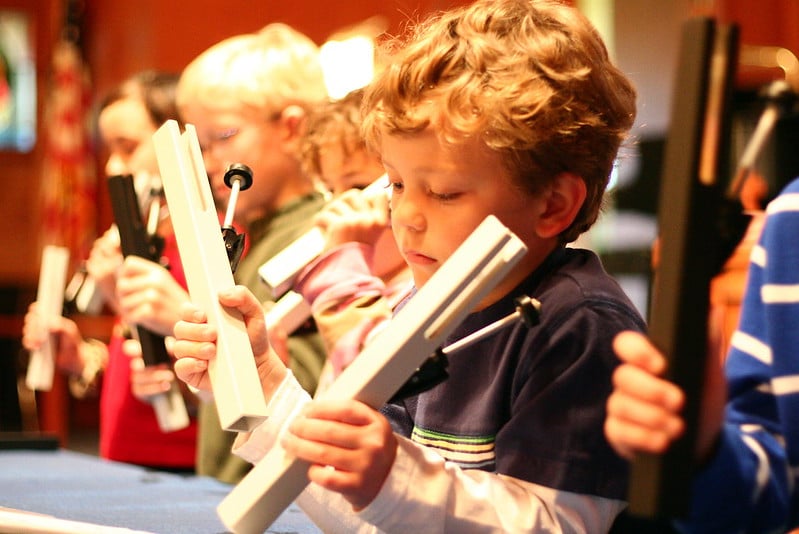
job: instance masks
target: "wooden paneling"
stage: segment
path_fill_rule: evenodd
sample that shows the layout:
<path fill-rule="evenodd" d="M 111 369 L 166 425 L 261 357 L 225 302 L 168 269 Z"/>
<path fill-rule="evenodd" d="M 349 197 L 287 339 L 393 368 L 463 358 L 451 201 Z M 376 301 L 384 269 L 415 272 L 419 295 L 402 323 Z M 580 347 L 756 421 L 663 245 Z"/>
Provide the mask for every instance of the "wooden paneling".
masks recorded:
<path fill-rule="evenodd" d="M 39 167 L 42 156 L 41 144 L 37 143 L 31 152 L 23 153 L 0 150 L 0 174 L 3 190 L 0 196 L 0 224 L 6 241 L 0 249 L 0 285 L 12 285 L 34 281 L 38 274 L 39 254 L 37 224 L 39 209 L 38 197 L 39 177 Z M 55 0 L 0 0 L 0 9 L 10 9 L 24 12 L 31 18 L 36 56 L 37 95 L 41 96 L 45 89 L 45 80 L 52 46 L 53 34 L 57 13 L 52 7 L 56 4 Z M 37 118 L 42 116 L 42 98 L 37 98 Z"/>
<path fill-rule="evenodd" d="M 799 3 L 795 0 L 718 0 L 715 4 L 714 10 L 720 21 L 737 23 L 741 31 L 741 46 L 781 47 L 786 48 L 795 55 L 799 55 Z M 756 67 L 744 61 L 740 64 L 737 86 L 748 89 L 757 88 L 772 80 L 785 77 L 783 71 L 777 68 Z"/>
<path fill-rule="evenodd" d="M 92 74 L 96 99 L 133 72 L 146 68 L 178 70 L 200 52 L 215 42 L 233 34 L 256 30 L 269 22 L 280 21 L 293 25 L 321 44 L 333 31 L 374 16 L 384 16 L 392 33 L 399 33 L 408 19 L 417 19 L 432 11 L 464 3 L 469 0 L 387 0 L 379 2 L 300 0 L 293 2 L 253 2 L 249 0 L 198 0 L 190 3 L 173 1 L 141 0 L 134 2 L 111 2 L 97 0 L 86 2 L 85 40 L 86 54 Z M 0 249 L 0 285 L 34 284 L 38 273 L 39 247 L 37 227 L 38 211 L 38 190 L 42 150 L 39 142 L 31 153 L 0 152 L 0 161 L 4 190 L 0 198 L 0 224 L 7 238 L 7 245 Z M 721 19 L 740 23 L 743 44 L 785 46 L 796 53 L 799 48 L 799 3 L 794 0 L 719 0 L 710 4 Z M 61 0 L 0 0 L 0 8 L 20 9 L 33 15 L 37 53 L 39 116 L 42 110 L 42 98 L 46 91 L 52 42 L 58 30 L 62 15 Z M 101 188 L 98 207 L 100 232 L 111 220 L 105 191 Z M 758 84 L 762 78 L 779 76 L 743 67 L 741 84 Z"/>
<path fill-rule="evenodd" d="M 85 1 L 84 46 L 92 77 L 95 102 L 120 81 L 135 72 L 147 68 L 178 71 L 200 52 L 221 39 L 239 33 L 254 31 L 270 22 L 285 22 L 304 32 L 320 44 L 333 32 L 374 16 L 384 17 L 392 33 L 400 32 L 407 18 L 420 18 L 431 11 L 465 3 L 469 0 L 385 0 L 378 2 L 311 0 L 280 2 L 241 0 L 198 0 L 189 3 L 172 0 L 139 0 L 134 2 Z M 7 245 L 0 249 L 0 285 L 36 284 L 40 251 L 38 228 L 38 191 L 43 153 L 41 143 L 37 143 L 32 152 L 25 154 L 0 151 L 0 161 L 4 190 L 0 198 L 0 225 L 8 238 Z M 47 87 L 52 46 L 63 16 L 62 0 L 0 0 L 0 8 L 20 9 L 33 15 L 35 21 L 39 107 L 38 117 L 42 116 L 42 103 Z M 98 233 L 112 221 L 106 192 L 101 182 L 98 205 Z M 98 148 L 98 163 L 103 159 Z M 42 138 L 40 122 L 38 139 Z"/>

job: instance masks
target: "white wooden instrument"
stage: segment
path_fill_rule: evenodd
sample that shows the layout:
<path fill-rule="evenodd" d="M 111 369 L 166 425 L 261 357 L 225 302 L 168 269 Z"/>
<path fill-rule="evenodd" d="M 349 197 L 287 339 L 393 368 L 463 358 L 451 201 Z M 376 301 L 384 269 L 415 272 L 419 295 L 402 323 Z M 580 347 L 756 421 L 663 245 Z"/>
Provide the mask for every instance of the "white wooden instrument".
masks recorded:
<path fill-rule="evenodd" d="M 256 369 L 252 351 L 241 314 L 222 307 L 218 300 L 219 292 L 235 285 L 208 179 L 194 127 L 187 124 L 182 135 L 177 121 L 167 120 L 153 136 L 160 172 L 191 299 L 207 313 L 208 323 L 218 328 L 217 355 L 210 363 L 209 372 L 221 426 L 230 431 L 249 431 L 266 418 L 266 405 Z"/>
<path fill-rule="evenodd" d="M 37 312 L 44 341 L 40 348 L 31 352 L 26 377 L 26 384 L 29 389 L 34 390 L 49 391 L 52 387 L 55 369 L 55 350 L 53 336 L 48 333 L 48 323 L 54 318 L 62 315 L 69 257 L 70 253 L 68 248 L 50 245 L 46 245 L 43 250 L 37 294 Z"/>
<path fill-rule="evenodd" d="M 493 216 L 489 216 L 461 245 L 418 292 L 408 302 L 319 399 L 355 399 L 376 408 L 384 404 L 487 294 L 525 254 L 526 246 Z M 277 442 L 263 459 L 253 468 L 220 504 L 217 511 L 224 524 L 237 534 L 263 532 L 302 491 L 308 483 L 307 472 L 309 463 L 293 458 Z"/>

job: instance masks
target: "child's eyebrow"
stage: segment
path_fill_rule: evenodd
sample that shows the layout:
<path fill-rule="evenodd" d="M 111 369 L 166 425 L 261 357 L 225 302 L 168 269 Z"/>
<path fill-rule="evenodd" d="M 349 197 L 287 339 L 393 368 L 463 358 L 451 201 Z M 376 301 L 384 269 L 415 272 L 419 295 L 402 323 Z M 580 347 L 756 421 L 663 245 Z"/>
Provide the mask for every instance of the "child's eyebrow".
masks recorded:
<path fill-rule="evenodd" d="M 381 157 L 381 161 L 382 165 L 386 168 L 390 168 L 391 170 L 395 170 L 395 167 L 382 156 Z"/>
<path fill-rule="evenodd" d="M 443 167 L 434 167 L 426 164 L 411 168 L 410 171 L 417 177 L 426 178 L 430 176 L 441 176 L 457 175 L 462 174 L 456 170 Z M 382 162 L 387 171 L 392 171 L 396 172 L 396 168 L 389 162 L 383 159 Z"/>

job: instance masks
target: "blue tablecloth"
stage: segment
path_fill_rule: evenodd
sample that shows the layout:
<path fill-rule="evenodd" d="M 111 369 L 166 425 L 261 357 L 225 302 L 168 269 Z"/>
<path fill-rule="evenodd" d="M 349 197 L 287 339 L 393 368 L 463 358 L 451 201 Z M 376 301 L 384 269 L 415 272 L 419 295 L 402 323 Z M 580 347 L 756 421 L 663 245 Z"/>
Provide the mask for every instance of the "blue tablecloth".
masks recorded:
<path fill-rule="evenodd" d="M 0 452 L 0 507 L 36 512 L 67 520 L 166 534 L 219 534 L 227 531 L 216 514 L 216 507 L 233 487 L 210 478 L 172 474 L 104 460 L 92 456 L 65 450 L 49 451 L 14 450 Z M 291 506 L 266 531 L 272 533 L 316 533 L 320 532 L 297 507 Z"/>

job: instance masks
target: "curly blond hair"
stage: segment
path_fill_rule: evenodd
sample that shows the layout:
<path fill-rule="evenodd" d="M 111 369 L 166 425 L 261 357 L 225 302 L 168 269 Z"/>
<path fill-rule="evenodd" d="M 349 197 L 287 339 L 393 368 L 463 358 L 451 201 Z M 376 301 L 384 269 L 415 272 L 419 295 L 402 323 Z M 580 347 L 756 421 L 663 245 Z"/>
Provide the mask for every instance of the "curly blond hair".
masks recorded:
<path fill-rule="evenodd" d="M 325 144 L 334 143 L 340 147 L 344 155 L 348 156 L 358 149 L 366 149 L 365 142 L 362 137 L 360 128 L 361 118 L 360 112 L 364 90 L 360 88 L 352 91 L 340 99 L 327 101 L 318 106 L 309 113 L 306 127 L 306 132 L 301 147 L 301 163 L 305 173 L 318 179 L 322 173 L 320 151 Z"/>
<path fill-rule="evenodd" d="M 502 154 L 508 169 L 521 187 L 533 192 L 542 190 L 558 173 L 571 172 L 581 177 L 587 185 L 587 197 L 573 224 L 560 235 L 562 243 L 573 241 L 596 221 L 616 155 L 635 119 L 635 89 L 623 73 L 613 65 L 600 35 L 587 19 L 575 8 L 550 0 L 478 0 L 472 4 L 437 15 L 415 27 L 407 41 L 394 40 L 387 43 L 391 60 L 367 90 L 363 107 L 363 137 L 377 149 L 383 134 L 410 134 L 433 126 L 443 141 L 456 144 L 470 138 L 479 138 L 487 147 Z"/>

